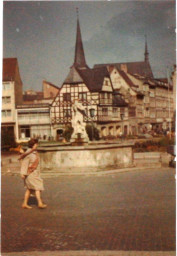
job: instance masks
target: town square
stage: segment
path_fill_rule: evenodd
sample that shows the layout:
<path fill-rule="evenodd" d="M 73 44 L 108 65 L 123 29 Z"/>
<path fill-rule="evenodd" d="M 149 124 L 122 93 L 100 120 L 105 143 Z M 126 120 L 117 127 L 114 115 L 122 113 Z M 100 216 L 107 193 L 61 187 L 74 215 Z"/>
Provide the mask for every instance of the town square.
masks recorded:
<path fill-rule="evenodd" d="M 1 125 L 1 250 L 2 256 L 37 256 L 41 255 L 62 256 L 149 256 L 175 256 L 176 242 L 175 215 L 176 151 L 175 143 L 176 105 L 175 22 L 175 1 L 92 1 L 86 2 L 72 1 L 3 1 L 3 61 Z"/>

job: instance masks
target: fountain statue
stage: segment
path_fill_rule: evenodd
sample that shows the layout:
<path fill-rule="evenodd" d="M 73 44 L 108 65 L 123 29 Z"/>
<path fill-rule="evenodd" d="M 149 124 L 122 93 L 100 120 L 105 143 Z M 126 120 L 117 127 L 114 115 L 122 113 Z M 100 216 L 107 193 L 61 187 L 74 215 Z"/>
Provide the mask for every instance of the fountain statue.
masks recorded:
<path fill-rule="evenodd" d="M 89 140 L 86 130 L 86 123 L 84 121 L 84 116 L 87 116 L 85 110 L 85 109 L 81 102 L 78 101 L 80 100 L 75 100 L 72 106 L 72 118 L 71 123 L 74 130 L 71 137 L 71 142 L 77 142 L 87 143 Z"/>
<path fill-rule="evenodd" d="M 84 107 L 79 100 L 74 100 L 72 107 L 72 118 L 71 122 L 73 129 L 73 131 L 70 142 L 66 143 L 62 145 L 53 144 L 41 145 L 38 149 L 40 156 L 40 165 L 44 172 L 48 172 L 57 171 L 66 173 L 72 171 L 76 172 L 80 169 L 82 172 L 103 170 L 106 168 L 118 168 L 131 167 L 133 164 L 133 143 L 125 141 L 108 142 L 102 141 L 96 141 L 89 144 L 89 139 L 86 130 L 86 122 L 84 122 L 84 117 L 92 118 L 93 112 L 93 106 L 88 106 L 88 110 L 90 111 L 90 115 L 88 116 Z"/>

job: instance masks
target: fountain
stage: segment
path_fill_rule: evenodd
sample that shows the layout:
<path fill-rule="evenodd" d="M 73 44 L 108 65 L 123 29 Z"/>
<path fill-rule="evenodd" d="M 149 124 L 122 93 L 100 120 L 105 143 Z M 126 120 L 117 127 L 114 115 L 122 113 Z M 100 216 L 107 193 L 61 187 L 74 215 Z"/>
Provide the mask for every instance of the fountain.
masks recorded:
<path fill-rule="evenodd" d="M 75 100 L 72 106 L 72 118 L 71 123 L 74 130 L 73 131 L 71 138 L 71 142 L 73 146 L 76 145 L 82 145 L 89 142 L 89 139 L 86 130 L 86 124 L 83 120 L 83 117 L 86 116 L 85 110 L 83 105 L 82 104 L 82 103 L 77 100 Z"/>
<path fill-rule="evenodd" d="M 82 104 L 76 99 L 72 106 L 72 118 L 71 123 L 74 130 L 73 131 L 70 142 L 68 143 L 57 145 L 50 144 L 43 146 L 38 147 L 40 155 L 40 160 L 41 170 L 45 171 L 58 172 L 62 172 L 66 173 L 72 171 L 79 172 L 82 170 L 83 172 L 92 171 L 96 171 L 108 169 L 113 168 L 120 168 L 131 167 L 133 164 L 133 143 L 121 142 L 112 143 L 100 141 L 94 142 L 90 142 L 86 130 L 86 124 L 83 120 L 85 114 L 86 116 L 85 110 Z"/>

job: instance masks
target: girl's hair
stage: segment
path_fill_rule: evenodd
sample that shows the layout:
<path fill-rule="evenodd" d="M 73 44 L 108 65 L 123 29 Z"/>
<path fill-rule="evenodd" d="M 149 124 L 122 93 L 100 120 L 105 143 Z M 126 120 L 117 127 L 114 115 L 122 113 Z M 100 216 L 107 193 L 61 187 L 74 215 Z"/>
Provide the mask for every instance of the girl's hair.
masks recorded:
<path fill-rule="evenodd" d="M 38 143 L 38 139 L 30 139 L 28 142 L 28 147 L 31 148 L 35 145 L 34 144 Z"/>

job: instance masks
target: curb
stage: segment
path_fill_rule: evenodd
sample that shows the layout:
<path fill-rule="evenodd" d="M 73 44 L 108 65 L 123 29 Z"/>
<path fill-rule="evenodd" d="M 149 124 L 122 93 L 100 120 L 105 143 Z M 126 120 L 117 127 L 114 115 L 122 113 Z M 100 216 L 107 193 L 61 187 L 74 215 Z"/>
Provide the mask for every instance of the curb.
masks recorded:
<path fill-rule="evenodd" d="M 41 177 L 44 178 L 52 178 L 62 176 L 101 176 L 112 175 L 121 173 L 134 171 L 138 171 L 159 170 L 165 170 L 169 169 L 172 171 L 174 170 L 175 172 L 175 168 L 169 167 L 158 167 L 152 166 L 154 167 L 138 167 L 126 168 L 101 171 L 86 172 L 82 171 L 84 172 L 41 172 Z M 19 170 L 17 171 L 10 171 L 8 168 L 8 171 L 4 171 L 3 173 L 1 169 L 1 175 L 15 176 L 20 175 Z"/>

